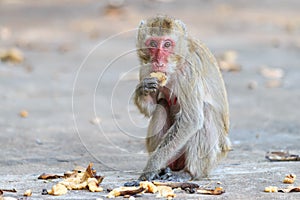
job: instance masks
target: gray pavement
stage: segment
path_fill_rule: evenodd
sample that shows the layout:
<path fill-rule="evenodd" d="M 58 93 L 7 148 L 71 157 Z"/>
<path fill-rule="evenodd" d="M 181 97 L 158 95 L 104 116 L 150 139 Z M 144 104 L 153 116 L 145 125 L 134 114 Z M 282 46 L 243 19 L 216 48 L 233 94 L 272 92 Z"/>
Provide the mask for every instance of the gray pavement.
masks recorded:
<path fill-rule="evenodd" d="M 185 22 L 190 33 L 204 42 L 216 56 L 231 49 L 237 53 L 237 63 L 241 65 L 241 72 L 223 72 L 228 92 L 230 107 L 231 128 L 230 135 L 234 149 L 211 174 L 209 178 L 196 182 L 203 186 L 220 181 L 226 192 L 220 196 L 210 196 L 179 193 L 177 199 L 300 199 L 300 193 L 263 193 L 264 187 L 272 185 L 286 188 L 282 181 L 286 174 L 293 173 L 300 177 L 299 162 L 270 162 L 265 159 L 265 152 L 272 150 L 287 150 L 295 154 L 300 154 L 299 136 L 300 120 L 300 89 L 299 85 L 300 69 L 300 2 L 296 0 L 276 1 L 240 1 L 236 0 L 222 1 L 125 1 L 125 5 L 120 9 L 109 9 L 105 1 L 76 0 L 68 1 L 0 0 L 0 49 L 19 48 L 24 55 L 24 61 L 18 65 L 0 61 L 0 189 L 16 188 L 17 193 L 5 193 L 4 196 L 22 197 L 23 192 L 27 189 L 33 189 L 33 196 L 27 199 L 88 199 L 105 198 L 107 192 L 93 193 L 86 191 L 71 191 L 66 195 L 58 197 L 40 195 L 43 188 L 49 189 L 59 180 L 49 181 L 36 180 L 42 172 L 59 173 L 72 169 L 78 165 L 87 166 L 89 162 L 95 163 L 95 169 L 102 175 L 106 176 L 102 184 L 105 189 L 116 187 L 127 181 L 137 178 L 147 159 L 144 146 L 144 139 L 146 132 L 147 119 L 143 118 L 132 103 L 131 96 L 137 82 L 138 61 L 134 51 L 135 45 L 135 30 L 140 20 L 159 13 L 169 14 Z M 282 86 L 272 88 L 267 87 L 268 78 L 261 76 L 260 69 L 265 66 L 283 69 Z M 24 118 L 19 116 L 20 110 L 28 110 L 28 117 Z M 155 196 L 147 195 L 142 198 L 151 199 Z M 249 84 L 253 84 L 255 89 L 249 89 Z M 96 116 L 101 122 L 95 123 Z M 297 179 L 295 185 L 300 185 Z"/>

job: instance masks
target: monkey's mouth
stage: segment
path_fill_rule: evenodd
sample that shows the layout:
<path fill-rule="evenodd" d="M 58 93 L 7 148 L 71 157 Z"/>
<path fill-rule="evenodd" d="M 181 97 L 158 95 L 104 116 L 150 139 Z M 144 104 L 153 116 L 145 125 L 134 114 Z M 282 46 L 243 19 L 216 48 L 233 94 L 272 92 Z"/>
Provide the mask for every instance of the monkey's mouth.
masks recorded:
<path fill-rule="evenodd" d="M 167 64 L 162 63 L 154 62 L 153 61 L 152 66 L 154 72 L 159 72 L 166 73 L 167 66 L 165 65 Z"/>

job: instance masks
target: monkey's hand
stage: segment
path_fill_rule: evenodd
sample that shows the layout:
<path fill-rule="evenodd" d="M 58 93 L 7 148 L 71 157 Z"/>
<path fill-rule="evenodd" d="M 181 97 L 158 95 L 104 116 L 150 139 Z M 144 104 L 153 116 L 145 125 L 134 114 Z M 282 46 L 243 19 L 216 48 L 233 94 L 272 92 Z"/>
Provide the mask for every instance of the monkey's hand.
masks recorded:
<path fill-rule="evenodd" d="M 150 77 L 152 78 L 147 78 L 143 79 L 139 85 L 137 87 L 137 91 L 139 95 L 143 95 L 146 96 L 150 94 L 151 93 L 155 93 L 157 90 L 159 86 L 158 79 L 155 77 Z"/>

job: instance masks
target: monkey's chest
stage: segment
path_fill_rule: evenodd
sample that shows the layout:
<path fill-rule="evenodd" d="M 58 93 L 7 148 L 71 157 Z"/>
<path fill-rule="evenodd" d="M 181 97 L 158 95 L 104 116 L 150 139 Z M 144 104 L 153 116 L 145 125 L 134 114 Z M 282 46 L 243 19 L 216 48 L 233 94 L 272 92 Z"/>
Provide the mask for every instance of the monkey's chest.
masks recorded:
<path fill-rule="evenodd" d="M 178 102 L 178 100 L 176 96 L 174 95 L 170 95 L 169 93 L 159 92 L 158 97 L 157 95 L 157 100 L 158 104 L 162 105 L 165 109 L 167 112 L 169 117 L 173 118 L 175 115 L 175 114 L 179 112 L 180 106 Z"/>

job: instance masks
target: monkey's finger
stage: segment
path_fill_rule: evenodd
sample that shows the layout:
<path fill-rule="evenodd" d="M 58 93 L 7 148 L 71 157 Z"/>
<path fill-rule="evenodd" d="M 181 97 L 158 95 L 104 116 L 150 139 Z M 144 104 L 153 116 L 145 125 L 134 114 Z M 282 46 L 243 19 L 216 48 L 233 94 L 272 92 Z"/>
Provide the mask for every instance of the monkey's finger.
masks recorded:
<path fill-rule="evenodd" d="M 124 183 L 124 186 L 127 187 L 139 186 L 140 185 L 140 181 L 138 180 L 134 181 Z"/>
<path fill-rule="evenodd" d="M 151 78 L 146 78 L 142 81 L 146 84 L 154 84 L 152 83 L 158 84 L 158 79 L 155 77 L 149 77 Z"/>

